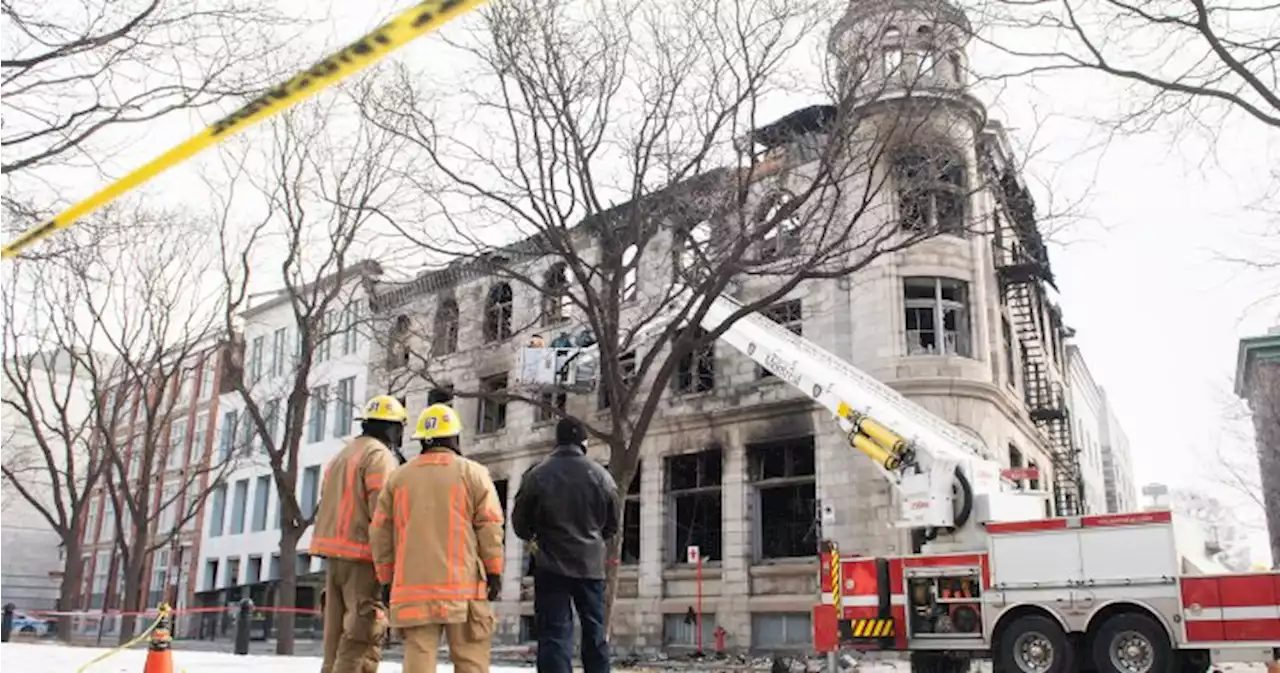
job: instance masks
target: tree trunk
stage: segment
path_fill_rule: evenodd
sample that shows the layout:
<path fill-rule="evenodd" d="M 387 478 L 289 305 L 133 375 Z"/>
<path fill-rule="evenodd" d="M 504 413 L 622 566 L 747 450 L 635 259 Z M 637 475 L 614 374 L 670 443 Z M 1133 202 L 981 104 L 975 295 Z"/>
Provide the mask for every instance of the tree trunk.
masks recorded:
<path fill-rule="evenodd" d="M 79 536 L 74 534 L 64 538 L 65 557 L 62 578 L 60 583 L 58 600 L 56 609 L 60 612 L 75 611 L 79 606 L 83 580 L 83 563 L 81 556 Z M 58 635 L 60 640 L 70 643 L 72 638 L 72 616 L 60 615 L 58 619 Z"/>
<path fill-rule="evenodd" d="M 615 491 L 615 498 L 618 504 L 618 533 L 607 542 L 607 550 L 605 600 L 605 610 L 604 615 L 607 634 L 612 634 L 613 614 L 619 582 L 619 572 L 622 546 L 625 536 L 625 501 L 627 488 L 626 484 Z"/>
<path fill-rule="evenodd" d="M 133 639 L 137 634 L 137 617 L 133 613 L 139 612 L 143 606 L 143 602 L 141 598 L 142 576 L 145 569 L 145 556 L 136 552 L 131 554 L 131 561 L 124 570 L 125 578 L 121 607 L 124 613 L 121 617 L 121 622 L 118 634 L 118 644 L 122 645 Z"/>
<path fill-rule="evenodd" d="M 303 530 L 286 522 L 282 527 L 280 546 L 280 579 L 277 590 L 275 608 L 296 608 L 297 590 L 297 546 Z M 293 655 L 295 645 L 295 614 L 287 609 L 276 613 L 275 625 L 277 642 L 277 655 Z"/>

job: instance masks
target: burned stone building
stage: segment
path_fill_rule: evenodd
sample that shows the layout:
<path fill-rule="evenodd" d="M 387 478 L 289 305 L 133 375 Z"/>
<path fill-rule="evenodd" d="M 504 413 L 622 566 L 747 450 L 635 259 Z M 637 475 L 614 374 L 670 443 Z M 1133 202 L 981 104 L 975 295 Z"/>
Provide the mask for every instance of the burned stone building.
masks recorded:
<path fill-rule="evenodd" d="M 1004 130 L 966 90 L 965 16 L 941 1 L 852 6 L 831 35 L 830 50 L 840 63 L 883 85 L 870 105 L 886 108 L 928 100 L 935 145 L 946 145 L 956 166 L 925 188 L 891 187 L 878 197 L 874 216 L 937 229 L 942 233 L 905 250 L 882 255 L 854 276 L 806 282 L 769 311 L 770 317 L 881 380 L 970 434 L 1008 468 L 1022 468 L 1023 487 L 1053 489 L 1059 511 L 1072 512 L 1078 494 L 1069 461 L 1071 441 L 1065 405 L 1062 320 L 1044 291 L 1052 279 L 1030 199 L 1018 175 Z M 821 536 L 839 541 L 844 554 L 909 553 L 908 535 L 893 526 L 895 500 L 888 483 L 849 444 L 827 412 L 740 353 L 716 343 L 682 361 L 644 444 L 638 473 L 626 501 L 621 577 L 613 634 L 616 648 L 687 648 L 695 643 L 694 627 L 685 619 L 698 591 L 695 567 L 687 563 L 686 548 L 696 544 L 703 558 L 703 642 L 722 626 L 730 649 L 807 648 L 811 640 L 809 611 L 817 600 L 817 549 Z M 489 466 L 504 503 L 517 491 L 522 475 L 551 451 L 554 417 L 538 407 L 486 398 L 483 393 L 504 390 L 513 381 L 520 348 L 534 332 L 546 335 L 565 316 L 566 306 L 544 302 L 545 294 L 485 273 L 478 263 L 460 263 L 380 291 L 375 307 L 395 334 L 421 324 L 441 379 L 481 397 L 461 396 L 454 402 L 466 424 L 463 452 Z M 809 148 L 822 141 L 821 106 L 800 111 L 756 132 L 743 146 L 775 161 L 799 166 L 812 159 Z M 532 584 L 522 543 L 509 530 L 499 629 L 504 640 L 526 639 L 532 632 Z M 370 387 L 403 394 L 411 411 L 421 409 L 432 382 L 405 379 L 394 333 L 371 364 Z M 589 419 L 608 410 L 608 397 L 584 392 L 562 402 L 568 412 Z M 525 275 L 566 282 L 556 259 L 531 262 Z M 896 91 L 894 76 L 904 67 L 927 74 L 912 81 L 911 91 Z M 662 272 L 640 269 L 630 284 L 670 282 Z M 819 504 L 832 506 L 836 520 L 817 525 Z"/>

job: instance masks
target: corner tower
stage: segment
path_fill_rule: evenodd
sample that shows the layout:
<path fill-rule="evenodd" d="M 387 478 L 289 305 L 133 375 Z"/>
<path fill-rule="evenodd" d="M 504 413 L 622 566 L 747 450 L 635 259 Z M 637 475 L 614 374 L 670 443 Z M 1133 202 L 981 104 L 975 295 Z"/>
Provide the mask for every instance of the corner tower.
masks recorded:
<path fill-rule="evenodd" d="M 944 0 L 852 0 L 843 16 L 833 28 L 828 41 L 828 52 L 833 58 L 833 70 L 841 89 L 841 97 L 851 94 L 860 100 L 928 94 L 957 95 L 965 92 L 968 82 L 968 62 L 965 49 L 973 29 L 963 11 Z"/>

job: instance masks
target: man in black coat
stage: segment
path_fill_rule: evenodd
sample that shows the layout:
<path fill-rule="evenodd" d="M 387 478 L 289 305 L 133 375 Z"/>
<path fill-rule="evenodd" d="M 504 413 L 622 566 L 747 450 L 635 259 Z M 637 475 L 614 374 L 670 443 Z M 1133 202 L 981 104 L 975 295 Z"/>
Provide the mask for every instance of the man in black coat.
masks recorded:
<path fill-rule="evenodd" d="M 535 615 L 538 637 L 537 670 L 541 673 L 568 673 L 572 671 L 573 630 L 572 614 L 576 608 L 582 632 L 582 662 L 585 673 L 609 673 L 610 663 L 604 620 L 607 541 L 617 533 L 618 517 L 615 483 L 607 469 L 585 456 L 585 430 L 577 419 L 565 418 L 556 425 L 556 450 L 541 463 L 524 475 L 515 498 L 511 521 L 516 535 L 527 542 L 535 542 Z"/>

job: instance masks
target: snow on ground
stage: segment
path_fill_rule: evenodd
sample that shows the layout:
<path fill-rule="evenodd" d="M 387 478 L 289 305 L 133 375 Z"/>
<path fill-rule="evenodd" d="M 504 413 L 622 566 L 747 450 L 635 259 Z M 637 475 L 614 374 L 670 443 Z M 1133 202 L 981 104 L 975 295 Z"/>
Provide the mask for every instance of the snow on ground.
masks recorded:
<path fill-rule="evenodd" d="M 180 640 L 173 652 L 174 673 L 223 673 L 251 671 L 255 673 L 315 673 L 320 670 L 321 659 L 312 657 L 290 657 L 257 655 L 239 656 L 227 653 L 182 651 Z M 23 643 L 6 643 L 0 646 L 0 665 L 6 673 L 77 673 L 80 667 L 108 650 L 104 648 L 75 647 L 51 644 Z M 120 652 L 86 669 L 84 673 L 142 673 L 146 657 L 145 647 Z M 533 669 L 507 666 L 493 666 L 492 673 L 528 673 Z M 403 667 L 397 662 L 385 662 L 379 666 L 379 673 L 401 673 Z M 452 666 L 440 663 L 439 673 L 452 673 Z"/>

